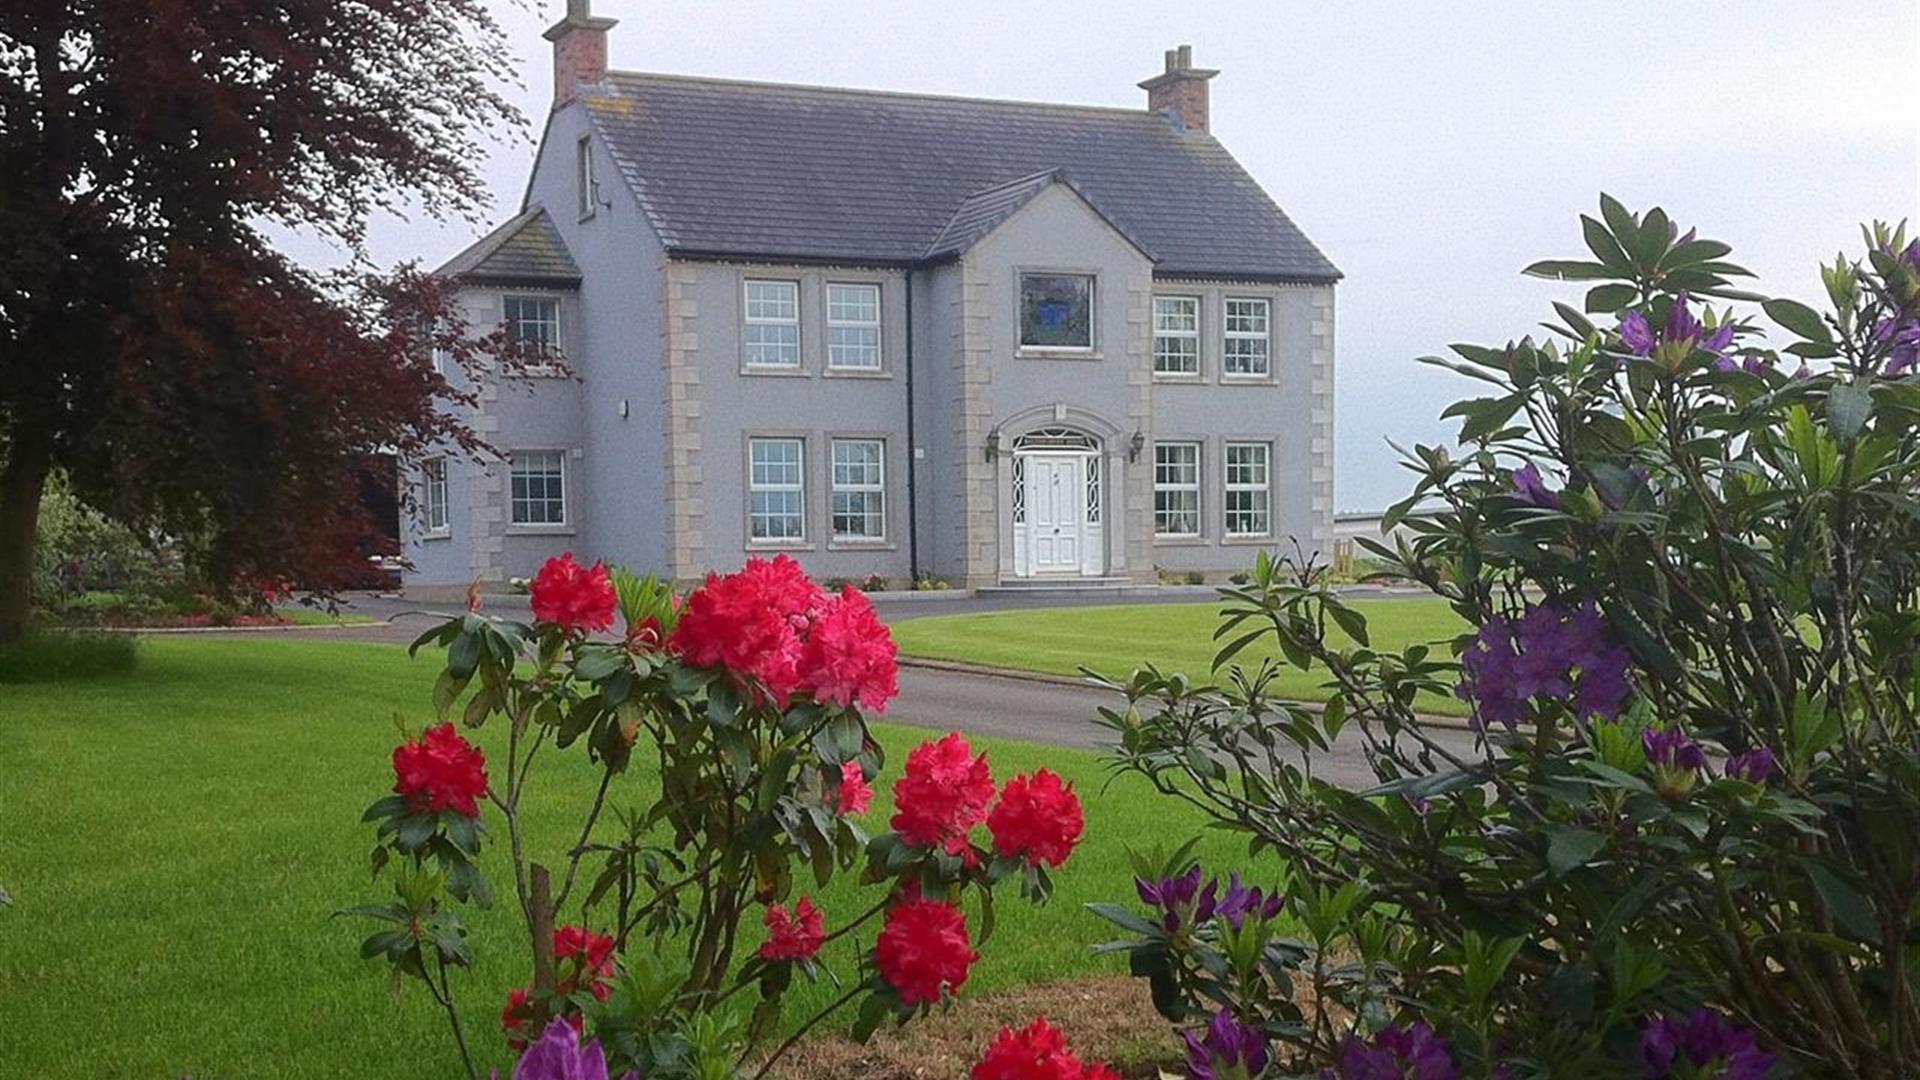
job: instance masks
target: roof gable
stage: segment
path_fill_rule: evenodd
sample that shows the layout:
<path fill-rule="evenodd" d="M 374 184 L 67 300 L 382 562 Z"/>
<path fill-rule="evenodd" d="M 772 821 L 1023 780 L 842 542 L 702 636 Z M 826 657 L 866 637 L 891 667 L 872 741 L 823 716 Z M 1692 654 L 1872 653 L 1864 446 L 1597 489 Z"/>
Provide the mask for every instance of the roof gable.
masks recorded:
<path fill-rule="evenodd" d="M 925 253 L 928 260 L 935 261 L 958 256 L 986 237 L 1045 191 L 1057 184 L 1069 190 L 1100 219 L 1150 260 L 1155 257 L 1119 223 L 1092 201 L 1063 170 L 1055 169 L 987 188 L 966 197 Z"/>
<path fill-rule="evenodd" d="M 435 274 L 474 282 L 510 284 L 578 285 L 581 274 L 556 226 L 544 208 L 536 205 L 525 210 L 443 264 Z"/>
<path fill-rule="evenodd" d="M 1213 137 L 1174 128 L 1164 117 L 1137 110 L 1041 104 L 614 72 L 582 97 L 593 126 L 669 252 L 679 256 L 912 266 L 951 248 L 962 236 L 1052 182 L 1065 182 L 1139 249 L 1151 254 L 1161 275 L 1331 282 L 1340 274 Z"/>

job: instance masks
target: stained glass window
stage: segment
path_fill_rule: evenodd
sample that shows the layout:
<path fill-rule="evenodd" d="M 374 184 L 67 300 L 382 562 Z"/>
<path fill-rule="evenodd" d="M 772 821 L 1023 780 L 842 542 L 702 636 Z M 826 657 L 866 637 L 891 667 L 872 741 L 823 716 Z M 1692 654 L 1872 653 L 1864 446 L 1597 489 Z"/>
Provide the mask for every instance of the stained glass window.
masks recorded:
<path fill-rule="evenodd" d="M 1020 345 L 1024 347 L 1063 349 L 1092 349 L 1092 311 L 1093 277 L 1089 275 L 1031 273 L 1020 276 Z"/>

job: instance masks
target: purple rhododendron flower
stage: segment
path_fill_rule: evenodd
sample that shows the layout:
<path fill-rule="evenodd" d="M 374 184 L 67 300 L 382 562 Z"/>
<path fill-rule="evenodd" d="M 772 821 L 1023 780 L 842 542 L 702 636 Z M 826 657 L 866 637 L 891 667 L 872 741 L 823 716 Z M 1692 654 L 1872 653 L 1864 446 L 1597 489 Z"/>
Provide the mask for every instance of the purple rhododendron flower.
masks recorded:
<path fill-rule="evenodd" d="M 1724 323 L 1709 331 L 1691 311 L 1689 294 L 1681 292 L 1672 299 L 1663 328 L 1656 330 L 1642 311 L 1630 311 L 1623 317 L 1618 331 L 1624 344 L 1635 355 L 1650 356 L 1663 346 L 1670 346 L 1683 350 L 1682 355 L 1690 355 L 1696 348 L 1716 358 L 1716 365 L 1723 370 L 1731 370 L 1724 355 L 1734 342 L 1735 328 L 1731 322 Z"/>
<path fill-rule="evenodd" d="M 1537 465 L 1531 462 L 1513 472 L 1512 479 L 1517 498 L 1533 506 L 1558 510 L 1564 505 L 1560 495 L 1548 488 Z"/>
<path fill-rule="evenodd" d="M 1176 933 L 1184 926 L 1201 924 L 1217 916 L 1224 918 L 1237 930 L 1243 926 L 1247 918 L 1270 919 L 1279 915 L 1285 900 L 1278 892 L 1268 895 L 1263 889 L 1246 887 L 1237 872 L 1231 874 L 1223 896 L 1218 878 L 1203 879 L 1202 867 L 1196 864 L 1184 873 L 1156 881 L 1136 878 L 1136 890 L 1143 902 L 1162 910 L 1161 924 L 1168 933 Z"/>
<path fill-rule="evenodd" d="M 1642 732 L 1643 749 L 1649 762 L 1658 767 L 1677 770 L 1696 771 L 1705 766 L 1705 755 L 1700 746 L 1680 731 L 1648 728 Z"/>
<path fill-rule="evenodd" d="M 1212 916 L 1215 902 L 1212 896 L 1201 897 L 1202 869 L 1196 864 L 1184 873 L 1153 882 L 1136 878 L 1136 889 L 1143 902 L 1163 910 L 1162 924 L 1167 933 L 1176 933 L 1186 921 L 1203 921 Z"/>
<path fill-rule="evenodd" d="M 1487 622 L 1462 658 L 1463 678 L 1455 695 L 1474 704 L 1476 724 L 1499 723 L 1511 730 L 1528 716 L 1528 702 L 1537 698 L 1567 702 L 1583 717 L 1615 718 L 1632 692 L 1629 651 L 1611 642 L 1598 609 L 1590 602 L 1570 611 L 1550 603 L 1531 607 L 1516 621 L 1499 616 Z"/>
<path fill-rule="evenodd" d="M 1350 1033 L 1342 1040 L 1334 1068 L 1321 1074 L 1327 1080 L 1457 1080 L 1459 1073 L 1451 1058 L 1447 1041 L 1438 1035 L 1423 1021 L 1403 1028 L 1397 1025 L 1386 1028 L 1365 1043 Z"/>
<path fill-rule="evenodd" d="M 1760 746 L 1731 757 L 1725 765 L 1725 774 L 1729 777 L 1742 779 L 1755 784 L 1764 784 L 1773 770 L 1775 762 L 1774 755 L 1768 747 Z"/>
<path fill-rule="evenodd" d="M 1192 1080 L 1254 1080 L 1264 1072 L 1270 1062 L 1267 1037 L 1256 1028 L 1242 1022 L 1229 1010 L 1221 1009 L 1209 1024 L 1203 1037 L 1190 1031 L 1182 1033 L 1187 1048 L 1188 1068 Z"/>
<path fill-rule="evenodd" d="M 581 1045 L 578 1034 L 564 1018 L 555 1018 L 547 1027 L 539 1041 L 531 1045 L 514 1068 L 511 1080 L 609 1080 L 606 1056 L 597 1040 Z M 629 1071 L 621 1080 L 638 1080 L 637 1073 Z"/>
<path fill-rule="evenodd" d="M 1754 1031 L 1736 1027 L 1722 1013 L 1699 1007 L 1684 1021 L 1665 1016 L 1652 1018 L 1643 1026 L 1639 1048 L 1639 1062 L 1644 1076 L 1654 1080 L 1670 1076 L 1682 1061 L 1696 1070 L 1718 1069 L 1717 1073 L 1700 1071 L 1694 1075 L 1716 1076 L 1720 1080 L 1763 1080 L 1773 1065 L 1776 1056 L 1759 1049 Z"/>
<path fill-rule="evenodd" d="M 1650 356 L 1658 342 L 1656 336 L 1646 316 L 1641 311 L 1630 311 L 1622 320 L 1619 329 L 1620 336 L 1630 351 L 1639 356 Z"/>
<path fill-rule="evenodd" d="M 1276 890 L 1270 897 L 1261 888 L 1245 886 L 1237 872 L 1231 872 L 1226 892 L 1221 897 L 1217 906 L 1217 914 L 1228 921 L 1236 930 L 1242 928 L 1248 916 L 1263 920 L 1275 918 L 1284 906 L 1284 899 Z"/>
<path fill-rule="evenodd" d="M 1875 333 L 1876 340 L 1889 345 L 1890 350 L 1884 373 L 1887 377 L 1899 377 L 1920 370 L 1920 316 L 1896 323 L 1892 318 L 1884 319 L 1877 325 Z"/>

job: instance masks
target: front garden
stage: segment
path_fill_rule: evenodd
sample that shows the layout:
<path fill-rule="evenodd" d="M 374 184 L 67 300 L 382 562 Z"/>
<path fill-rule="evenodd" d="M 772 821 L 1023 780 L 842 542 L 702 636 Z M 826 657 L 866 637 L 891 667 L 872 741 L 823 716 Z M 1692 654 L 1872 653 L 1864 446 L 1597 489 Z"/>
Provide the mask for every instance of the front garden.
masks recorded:
<path fill-rule="evenodd" d="M 0 688 L 0 880 L 15 902 L 0 910 L 0 1071 L 54 1080 L 113 1077 L 402 1078 L 455 1075 L 439 1012 L 416 985 L 390 1001 L 384 972 L 354 955 L 364 927 L 330 915 L 368 887 L 367 832 L 356 822 L 370 795 L 393 785 L 388 756 L 403 723 L 419 730 L 436 659 L 377 644 L 193 637 L 148 638 L 132 672 Z M 1125 843 L 1144 836 L 1183 838 L 1199 828 L 1198 814 L 1167 814 L 1135 780 L 1112 785 L 1092 753 L 976 739 L 997 776 L 1049 767 L 1077 784 L 1090 828 L 1050 905 L 1007 904 L 965 991 L 970 996 L 1126 968 L 1120 960 L 1088 953 L 1100 922 L 1083 908 L 1128 875 Z M 515 917 L 503 906 L 471 924 L 476 964 L 457 991 L 472 1007 L 482 1060 L 508 1070 L 512 1061 L 496 1016 L 510 989 L 526 979 Z M 557 756 L 535 767 L 541 786 L 529 813 L 529 834 L 539 846 L 557 845 L 574 809 L 593 794 L 594 778 Z M 896 764 L 929 732 L 878 723 L 875 733 Z M 637 804 L 656 790 L 657 772 L 636 769 L 621 796 Z M 846 912 L 857 889 L 849 881 L 818 896 L 828 913 Z M 890 781 L 881 779 L 867 819 L 880 829 L 889 811 Z M 474 735 L 489 755 L 504 754 L 502 731 L 490 725 Z M 792 1009 L 823 1003 L 828 990 L 803 984 Z M 1206 850 L 1222 856 L 1240 845 L 1217 837 Z M 492 850 L 482 864 L 497 876 L 505 864 Z"/>
<path fill-rule="evenodd" d="M 1372 608 L 1339 592 L 1321 565 L 1265 554 L 1179 654 L 1139 639 L 1144 656 L 1211 673 L 1193 678 L 1084 646 L 1074 665 L 1113 668 L 1105 756 L 904 731 L 875 720 L 897 691 L 894 641 L 859 591 L 825 592 L 788 560 L 755 561 L 683 595 L 619 569 L 553 558 L 531 583 L 531 624 L 466 611 L 421 635 L 421 660 L 376 647 L 152 641 L 132 674 L 8 689 L 1 865 L 26 932 L 5 938 L 0 1058 L 35 1075 L 469 1075 L 511 1062 L 515 1080 L 634 1076 L 730 1080 L 782 1075 L 803 1035 L 904 1029 L 994 989 L 1125 966 L 1191 1080 L 1409 1080 L 1902 1078 L 1920 1075 L 1920 352 L 1920 242 L 1876 225 L 1863 255 L 1822 268 L 1828 311 L 1742 291 L 1727 246 L 1606 198 L 1582 229 L 1593 259 L 1536 263 L 1536 275 L 1592 283 L 1581 307 L 1558 303 L 1546 335 L 1434 359 L 1489 388 L 1451 407 L 1466 451 L 1413 447 L 1417 488 L 1387 519 L 1431 503 L 1407 541 L 1368 547 L 1390 575 L 1439 597 L 1439 608 Z M 1105 1051 L 1039 1017 L 1014 1016 L 972 1051 L 936 1057 L 975 1080 L 1112 1080 Z M 1360 743 L 1377 783 L 1358 791 L 1318 772 L 1336 739 Z M 1420 714 L 1455 700 L 1482 737 L 1469 751 L 1431 737 Z M 1159 609 L 1074 618 L 1168 623 Z"/>

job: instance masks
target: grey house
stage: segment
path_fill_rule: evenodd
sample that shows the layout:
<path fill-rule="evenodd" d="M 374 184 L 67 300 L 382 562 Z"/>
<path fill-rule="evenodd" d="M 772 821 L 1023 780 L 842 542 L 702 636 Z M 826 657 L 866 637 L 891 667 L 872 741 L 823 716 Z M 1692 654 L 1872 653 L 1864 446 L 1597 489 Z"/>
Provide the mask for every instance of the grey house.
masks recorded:
<path fill-rule="evenodd" d="M 1221 577 L 1291 537 L 1316 550 L 1331 546 L 1335 268 L 1208 132 L 1208 79 L 1183 46 L 1145 83 L 1146 109 L 1116 109 L 781 85 L 606 70 L 607 20 L 577 7 L 553 29 L 556 94 L 520 214 L 447 264 L 473 325 L 506 327 L 565 358 L 552 374 L 486 381 L 473 423 L 504 460 L 429 457 L 408 465 L 423 511 L 407 524 L 408 586 L 425 593 L 527 575 L 562 548 L 687 580 L 762 553 L 789 552 L 817 577 L 937 577 L 958 585 L 1151 583 L 1158 568 Z"/>

